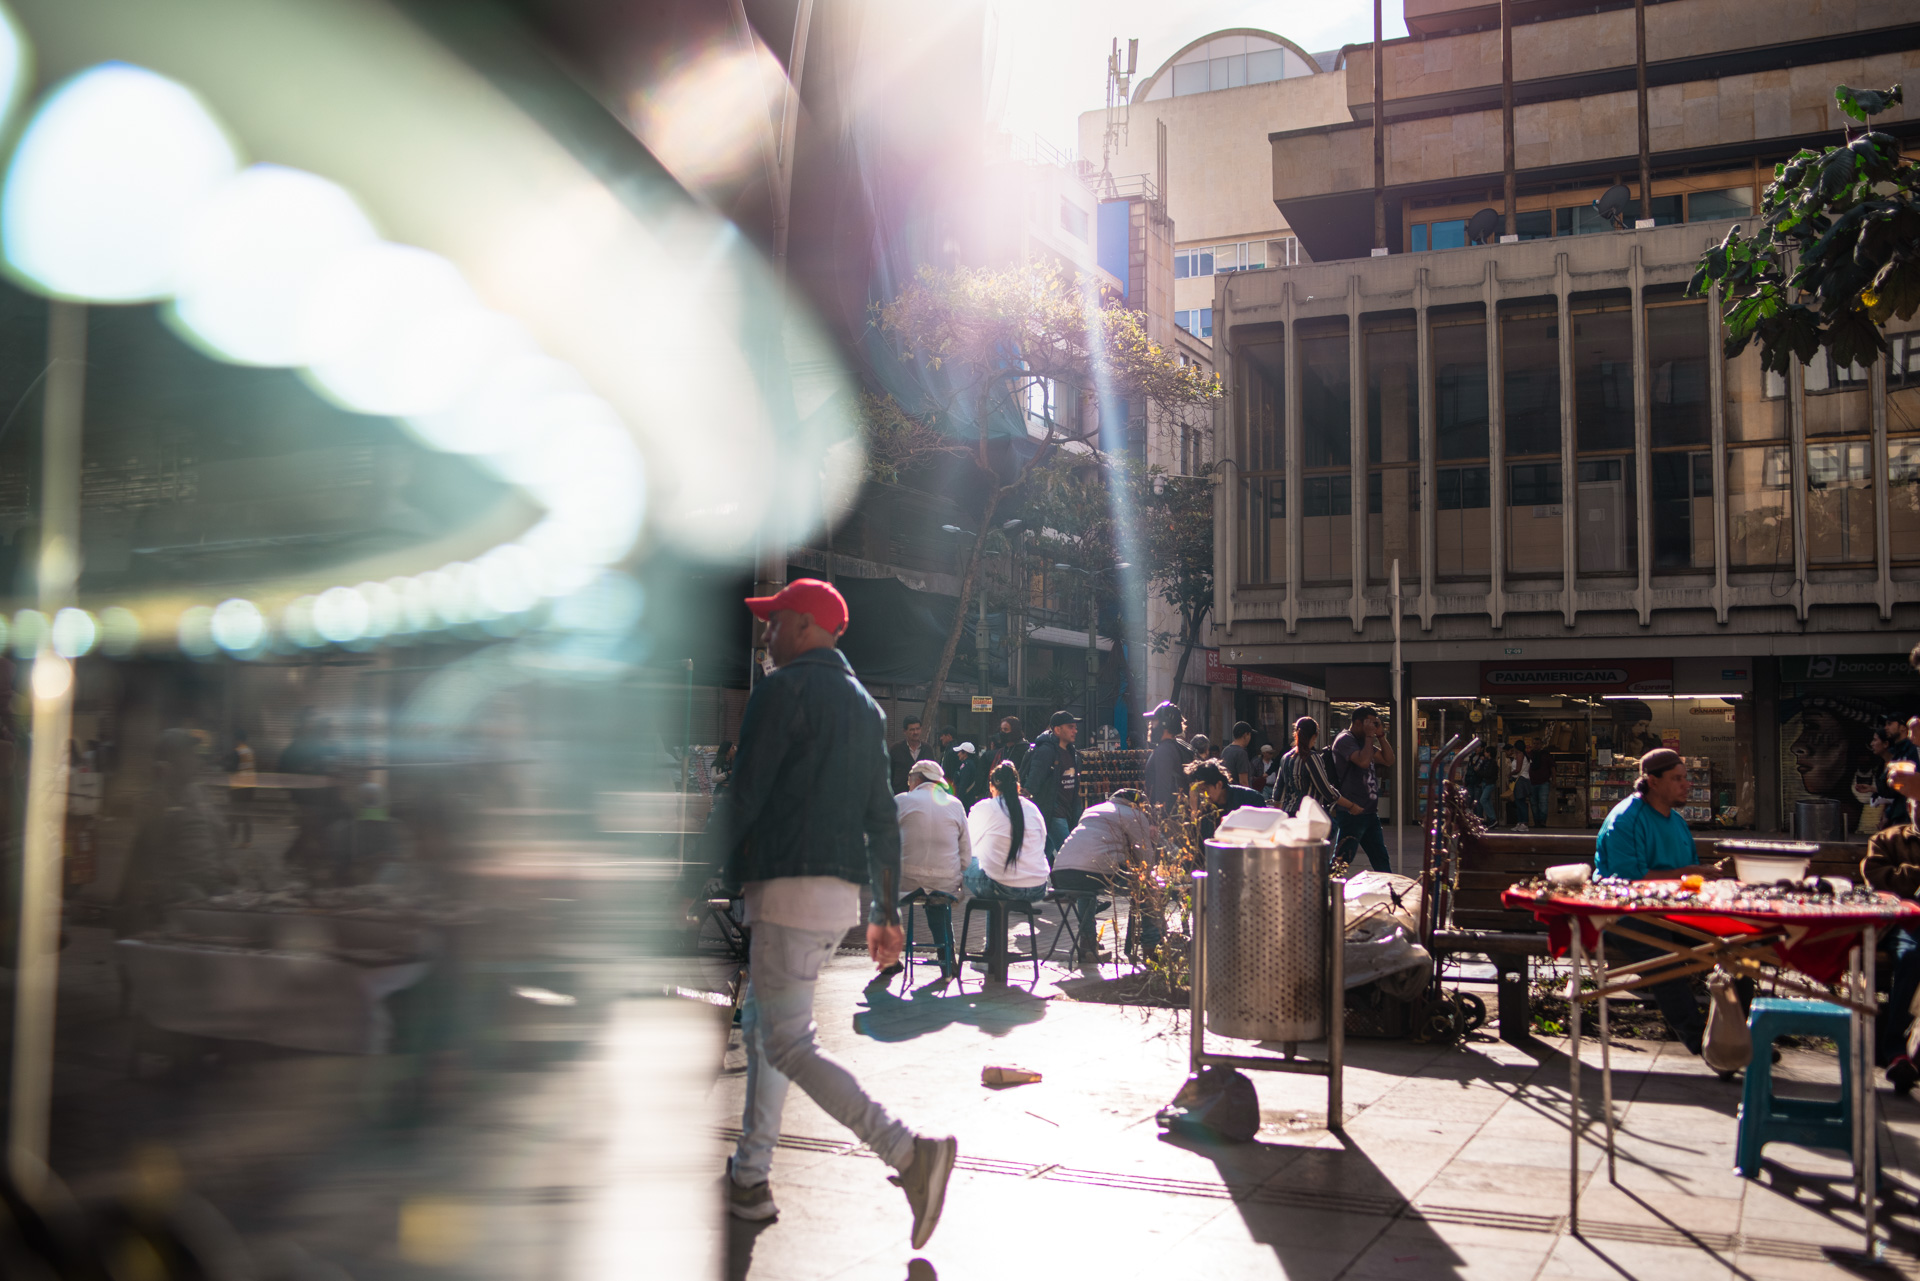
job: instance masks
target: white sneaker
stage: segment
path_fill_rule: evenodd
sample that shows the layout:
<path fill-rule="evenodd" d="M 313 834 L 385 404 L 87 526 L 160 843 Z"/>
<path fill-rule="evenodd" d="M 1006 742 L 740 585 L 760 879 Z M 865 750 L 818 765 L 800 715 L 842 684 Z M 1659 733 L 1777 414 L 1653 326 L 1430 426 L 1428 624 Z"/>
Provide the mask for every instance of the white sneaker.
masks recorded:
<path fill-rule="evenodd" d="M 1527 824 L 1523 823 L 1518 823 L 1511 830 L 1516 833 L 1524 833 L 1529 830 Z"/>

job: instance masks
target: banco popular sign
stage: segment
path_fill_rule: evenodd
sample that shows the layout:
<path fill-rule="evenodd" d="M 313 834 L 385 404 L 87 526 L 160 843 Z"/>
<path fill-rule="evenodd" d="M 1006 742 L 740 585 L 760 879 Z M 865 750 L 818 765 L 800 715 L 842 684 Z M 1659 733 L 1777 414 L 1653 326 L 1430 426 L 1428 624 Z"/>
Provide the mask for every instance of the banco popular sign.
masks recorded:
<path fill-rule="evenodd" d="M 1482 662 L 1481 667 L 1481 690 L 1482 694 L 1563 692 L 1567 693 L 1664 695 L 1673 693 L 1673 671 L 1671 659 L 1632 659 L 1615 662 Z"/>

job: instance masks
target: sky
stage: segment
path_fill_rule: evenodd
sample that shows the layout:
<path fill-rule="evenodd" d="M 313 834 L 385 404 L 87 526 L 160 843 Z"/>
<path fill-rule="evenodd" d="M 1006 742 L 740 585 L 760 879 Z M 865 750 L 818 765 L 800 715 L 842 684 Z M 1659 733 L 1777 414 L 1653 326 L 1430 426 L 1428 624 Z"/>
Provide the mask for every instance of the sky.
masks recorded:
<path fill-rule="evenodd" d="M 1104 106 L 1106 59 L 1112 39 L 1140 38 L 1136 85 L 1188 42 L 1218 29 L 1242 27 L 1270 30 L 1314 52 L 1372 39 L 1372 0 L 1323 0 L 1257 3 L 1240 0 L 993 0 L 994 94 L 990 106 L 1002 129 L 1020 136 L 1036 136 L 1066 152 L 1076 147 L 1078 114 Z M 1389 39 L 1406 35 L 1402 0 L 1383 0 L 1384 35 Z"/>

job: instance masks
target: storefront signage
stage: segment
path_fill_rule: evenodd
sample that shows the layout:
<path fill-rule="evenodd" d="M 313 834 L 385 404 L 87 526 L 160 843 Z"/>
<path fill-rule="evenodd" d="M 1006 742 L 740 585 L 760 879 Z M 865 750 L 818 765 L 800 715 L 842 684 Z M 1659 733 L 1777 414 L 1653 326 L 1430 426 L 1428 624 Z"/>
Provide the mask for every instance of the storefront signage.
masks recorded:
<path fill-rule="evenodd" d="M 1905 683 L 1917 679 L 1906 654 L 1889 655 L 1831 655 L 1787 656 L 1779 658 L 1781 679 L 1791 682 L 1857 681 L 1864 682 L 1895 681 Z"/>
<path fill-rule="evenodd" d="M 1482 694 L 1564 692 L 1594 694 L 1670 694 L 1674 691 L 1672 659 L 1631 659 L 1614 662 L 1482 662 L 1481 667 Z"/>
<path fill-rule="evenodd" d="M 1201 651 L 1205 656 L 1205 676 L 1207 684 L 1233 686 L 1237 684 L 1246 691 L 1266 693 L 1291 694 L 1302 697 L 1325 697 L 1320 692 L 1302 684 L 1271 676 L 1248 671 L 1222 663 L 1218 648 L 1207 648 Z"/>

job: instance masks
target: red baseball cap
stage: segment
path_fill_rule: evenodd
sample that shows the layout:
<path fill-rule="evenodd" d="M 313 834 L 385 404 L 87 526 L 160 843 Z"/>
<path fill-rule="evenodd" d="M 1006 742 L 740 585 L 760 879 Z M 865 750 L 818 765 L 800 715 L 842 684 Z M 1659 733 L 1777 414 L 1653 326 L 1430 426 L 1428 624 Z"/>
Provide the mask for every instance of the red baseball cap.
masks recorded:
<path fill-rule="evenodd" d="M 765 620 L 778 611 L 789 610 L 807 615 L 826 631 L 837 636 L 847 625 L 849 613 L 845 599 L 831 584 L 818 580 L 803 578 L 792 581 L 773 596 L 747 598 L 744 603 L 757 618 Z"/>

